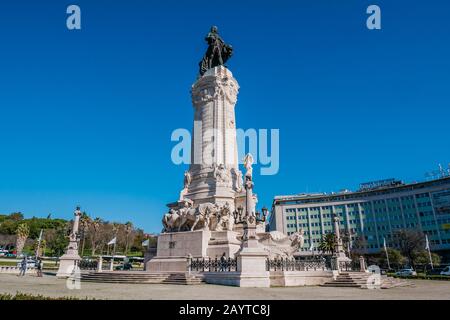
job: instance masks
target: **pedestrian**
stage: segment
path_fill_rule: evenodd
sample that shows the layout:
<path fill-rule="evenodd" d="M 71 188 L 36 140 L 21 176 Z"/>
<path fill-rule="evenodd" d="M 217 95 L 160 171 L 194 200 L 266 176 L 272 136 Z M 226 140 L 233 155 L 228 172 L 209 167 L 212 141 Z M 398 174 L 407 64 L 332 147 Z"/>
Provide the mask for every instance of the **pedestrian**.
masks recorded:
<path fill-rule="evenodd" d="M 20 276 L 25 276 L 25 275 L 27 268 L 27 258 L 28 257 L 24 256 L 21 262 L 20 269 L 19 277 Z"/>
<path fill-rule="evenodd" d="M 41 277 L 43 276 L 42 273 L 43 263 L 41 259 L 39 257 L 36 262 L 37 277 Z"/>
<path fill-rule="evenodd" d="M 220 271 L 223 272 L 225 271 L 226 267 L 226 253 L 224 252 L 220 259 Z"/>

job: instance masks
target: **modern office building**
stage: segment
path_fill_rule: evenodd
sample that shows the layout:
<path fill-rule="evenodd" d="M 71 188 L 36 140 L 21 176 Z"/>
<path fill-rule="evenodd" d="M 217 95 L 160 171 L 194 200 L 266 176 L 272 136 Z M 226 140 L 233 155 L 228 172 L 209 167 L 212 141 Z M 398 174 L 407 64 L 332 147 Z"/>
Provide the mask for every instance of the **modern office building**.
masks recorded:
<path fill-rule="evenodd" d="M 273 203 L 269 225 L 271 230 L 276 230 L 289 235 L 303 228 L 305 237 L 304 254 L 311 248 L 317 247 L 323 235 L 327 233 L 334 232 L 332 219 L 335 214 L 340 217 L 340 229 L 346 231 L 353 241 L 359 236 L 365 239 L 364 244 L 364 251 L 371 253 L 379 252 L 383 247 L 384 238 L 389 247 L 396 247 L 394 236 L 395 230 L 406 229 L 417 229 L 428 235 L 429 240 L 432 250 L 450 250 L 450 176 L 446 175 L 434 180 L 408 184 L 392 179 L 362 184 L 357 192 L 351 192 L 347 190 L 338 193 L 326 194 L 301 194 L 290 196 L 275 196 Z"/>

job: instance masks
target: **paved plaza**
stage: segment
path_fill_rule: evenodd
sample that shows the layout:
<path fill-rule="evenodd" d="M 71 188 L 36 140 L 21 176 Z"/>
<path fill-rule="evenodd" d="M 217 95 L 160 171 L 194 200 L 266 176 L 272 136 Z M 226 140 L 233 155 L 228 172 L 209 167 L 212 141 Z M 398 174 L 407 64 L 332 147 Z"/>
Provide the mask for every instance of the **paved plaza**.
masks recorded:
<path fill-rule="evenodd" d="M 46 276 L 39 278 L 30 275 L 20 278 L 15 275 L 0 274 L 0 293 L 8 293 L 13 294 L 17 292 L 42 295 L 52 297 L 68 296 L 81 298 L 108 299 L 134 299 L 141 300 L 148 299 L 161 300 L 172 299 L 176 300 L 181 299 L 192 300 L 201 299 L 210 300 L 214 299 L 229 300 L 251 299 L 272 300 L 330 299 L 363 300 L 404 299 L 450 299 L 450 281 L 441 281 L 421 280 L 413 281 L 414 287 L 402 287 L 380 290 L 366 290 L 354 288 L 308 287 L 245 288 L 212 285 L 206 284 L 189 286 L 179 285 L 151 284 L 123 284 L 91 283 L 81 282 L 81 290 L 71 290 L 67 289 L 65 280 L 58 279 L 54 276 Z"/>

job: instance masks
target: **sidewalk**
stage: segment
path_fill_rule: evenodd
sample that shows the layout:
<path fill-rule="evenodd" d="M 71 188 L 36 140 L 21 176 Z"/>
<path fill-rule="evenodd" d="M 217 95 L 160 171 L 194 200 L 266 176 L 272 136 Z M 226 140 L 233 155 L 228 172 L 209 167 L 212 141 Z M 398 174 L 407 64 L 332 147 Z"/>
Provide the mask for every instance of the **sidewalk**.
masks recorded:
<path fill-rule="evenodd" d="M 355 288 L 309 287 L 242 288 L 212 285 L 207 284 L 187 286 L 177 285 L 147 284 L 113 284 L 91 283 L 81 282 L 81 290 L 69 290 L 66 286 L 66 281 L 49 275 L 40 278 L 29 275 L 20 278 L 14 275 L 0 274 L 0 292 L 13 294 L 17 292 L 43 295 L 53 297 L 69 296 L 81 298 L 108 299 L 135 299 L 142 300 L 153 299 L 157 300 L 176 299 L 186 299 L 191 300 L 200 299 L 215 300 L 213 299 L 228 300 L 253 299 L 281 299 L 285 300 L 322 299 L 358 300 L 423 299 L 427 300 L 436 299 L 450 300 L 450 281 L 415 280 L 415 288 L 407 287 L 402 287 L 383 290 L 366 290 Z"/>

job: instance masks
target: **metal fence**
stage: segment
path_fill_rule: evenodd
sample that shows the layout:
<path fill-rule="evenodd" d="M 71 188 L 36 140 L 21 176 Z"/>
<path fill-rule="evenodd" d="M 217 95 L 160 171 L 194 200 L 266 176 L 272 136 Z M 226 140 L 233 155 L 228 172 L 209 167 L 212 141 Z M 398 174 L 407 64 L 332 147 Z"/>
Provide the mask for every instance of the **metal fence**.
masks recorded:
<path fill-rule="evenodd" d="M 81 270 L 97 270 L 98 266 L 98 261 L 96 260 L 80 260 L 78 264 L 78 266 L 80 269 Z"/>
<path fill-rule="evenodd" d="M 321 271 L 330 270 L 331 266 L 325 258 L 320 258 L 304 260 L 298 260 L 286 258 L 282 258 L 278 259 L 266 259 L 266 270 L 269 271 Z"/>
<path fill-rule="evenodd" d="M 332 270 L 347 271 L 345 272 L 356 271 L 361 271 L 361 266 L 359 261 L 339 261 L 339 266 L 337 260 L 337 259 L 333 257 L 331 260 L 331 266 Z"/>
<path fill-rule="evenodd" d="M 189 271 L 206 272 L 233 272 L 237 271 L 237 260 L 232 258 L 222 259 L 214 258 L 216 259 L 206 258 L 208 259 L 202 258 L 197 258 L 195 259 L 191 259 L 188 265 Z"/>

